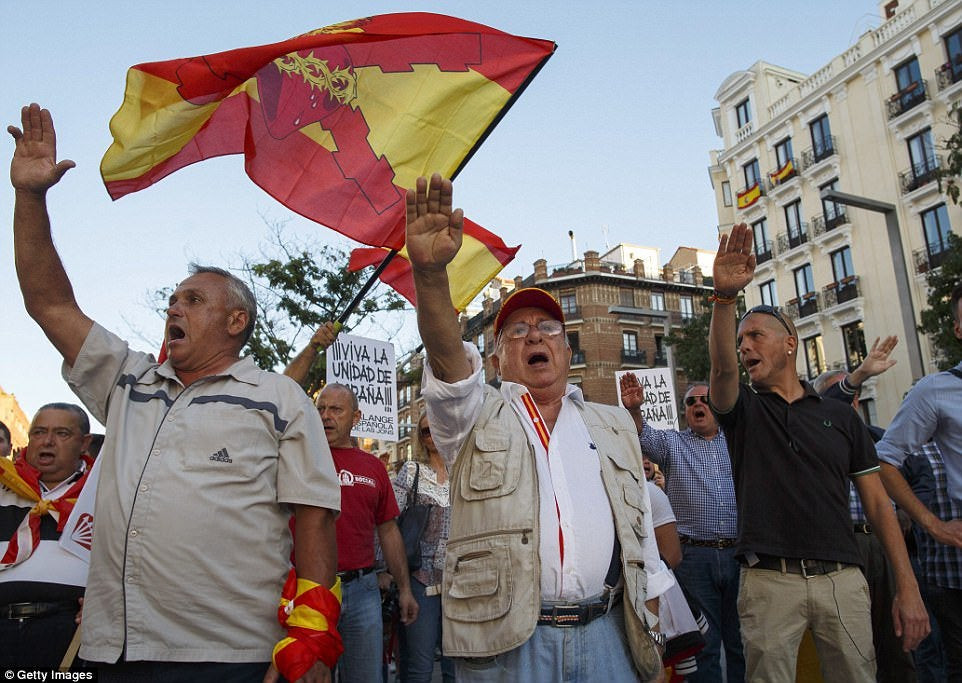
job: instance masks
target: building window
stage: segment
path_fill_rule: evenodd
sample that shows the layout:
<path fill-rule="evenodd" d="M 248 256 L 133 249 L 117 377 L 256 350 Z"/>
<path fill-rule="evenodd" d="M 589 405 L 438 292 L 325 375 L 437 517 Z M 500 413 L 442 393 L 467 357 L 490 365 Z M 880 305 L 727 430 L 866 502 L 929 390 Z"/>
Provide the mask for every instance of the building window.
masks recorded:
<path fill-rule="evenodd" d="M 664 348 L 663 339 L 661 335 L 654 335 L 655 351 L 654 366 L 663 366 L 667 365 L 667 360 Z"/>
<path fill-rule="evenodd" d="M 735 106 L 737 126 L 739 129 L 751 122 L 751 115 L 749 103 L 749 99 L 747 98 Z"/>
<path fill-rule="evenodd" d="M 839 220 L 844 214 L 844 206 L 832 200 L 821 199 L 824 219 L 825 219 L 826 229 L 831 229 L 841 222 L 845 222 Z M 838 190 L 838 179 L 836 178 L 831 181 L 820 186 L 819 189 L 820 195 L 823 190 Z"/>
<path fill-rule="evenodd" d="M 579 333 L 576 331 L 567 332 L 567 338 L 568 344 L 572 352 L 571 365 L 585 364 L 585 353 L 580 346 Z"/>
<path fill-rule="evenodd" d="M 750 188 L 758 184 L 760 179 L 760 171 L 757 158 L 743 166 L 743 170 L 746 188 Z"/>
<path fill-rule="evenodd" d="M 921 213 L 929 265 L 933 268 L 940 266 L 948 247 L 948 236 L 951 230 L 945 204 L 941 204 Z"/>
<path fill-rule="evenodd" d="M 844 278 L 853 277 L 855 273 L 852 261 L 851 248 L 847 246 L 831 253 L 831 258 L 834 282 L 841 282 Z"/>
<path fill-rule="evenodd" d="M 623 333 L 623 350 L 627 352 L 635 352 L 638 350 L 637 333 L 633 332 L 625 331 Z"/>
<path fill-rule="evenodd" d="M 867 354 L 865 342 L 863 324 L 861 320 L 841 327 L 846 358 L 847 368 L 849 372 L 854 371 L 864 360 Z"/>
<path fill-rule="evenodd" d="M 813 156 L 812 160 L 813 164 L 834 154 L 834 146 L 831 134 L 828 115 L 824 114 L 809 124 L 813 147 L 812 152 Z"/>
<path fill-rule="evenodd" d="M 658 311 L 664 311 L 665 307 L 664 292 L 651 292 L 651 309 Z"/>
<path fill-rule="evenodd" d="M 948 83 L 954 83 L 962 79 L 962 26 L 944 37 L 944 42 L 947 56 L 946 71 L 950 76 Z"/>
<path fill-rule="evenodd" d="M 791 137 L 788 137 L 775 145 L 776 161 L 776 165 L 777 169 L 782 169 L 787 163 L 793 159 L 792 142 Z"/>
<path fill-rule="evenodd" d="M 894 72 L 898 91 L 891 104 L 896 105 L 890 109 L 890 117 L 904 112 L 925 100 L 925 90 L 921 75 L 918 59 L 914 56 L 895 68 Z"/>
<path fill-rule="evenodd" d="M 566 293 L 561 293 L 559 302 L 563 313 L 566 317 L 577 314 L 578 311 L 576 301 L 576 296 L 574 292 L 570 292 Z"/>
<path fill-rule="evenodd" d="M 733 205 L 732 195 L 731 190 L 730 181 L 722 181 L 721 186 L 723 202 L 724 206 L 729 207 Z"/>
<path fill-rule="evenodd" d="M 760 296 L 762 304 L 774 307 L 778 305 L 777 293 L 775 280 L 773 279 L 762 283 L 759 287 Z"/>
<path fill-rule="evenodd" d="M 790 249 L 807 242 L 807 224 L 801 220 L 800 203 L 800 199 L 790 203 L 784 207 Z"/>
<path fill-rule="evenodd" d="M 758 264 L 772 259 L 772 244 L 768 237 L 767 230 L 767 218 L 762 218 L 752 224 L 754 250 Z"/>
<path fill-rule="evenodd" d="M 679 303 L 682 321 L 686 321 L 691 320 L 694 316 L 694 312 L 693 297 L 684 295 L 679 297 Z"/>
<path fill-rule="evenodd" d="M 825 370 L 824 355 L 821 335 L 814 335 L 814 336 L 803 339 L 803 343 L 806 365 L 807 376 L 810 381 L 814 379 Z"/>
<path fill-rule="evenodd" d="M 812 268 L 810 264 L 806 264 L 793 270 L 797 297 L 801 300 L 806 295 L 815 291 Z"/>
<path fill-rule="evenodd" d="M 483 332 L 477 336 L 477 345 L 478 349 L 483 357 L 485 350 L 485 336 Z"/>
<path fill-rule="evenodd" d="M 911 168 L 911 183 L 907 189 L 915 189 L 928 182 L 934 178 L 934 173 L 938 167 L 938 163 L 930 129 L 927 128 L 907 139 L 907 143 Z"/>
<path fill-rule="evenodd" d="M 632 289 L 628 288 L 619 288 L 619 301 L 622 306 L 634 307 L 634 294 Z"/>

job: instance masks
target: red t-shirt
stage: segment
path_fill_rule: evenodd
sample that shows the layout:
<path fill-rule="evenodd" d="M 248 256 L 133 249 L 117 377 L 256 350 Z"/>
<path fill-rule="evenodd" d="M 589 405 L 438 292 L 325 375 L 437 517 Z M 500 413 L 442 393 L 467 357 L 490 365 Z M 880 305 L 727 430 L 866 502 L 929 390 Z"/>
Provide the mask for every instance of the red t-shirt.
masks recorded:
<path fill-rule="evenodd" d="M 391 483 L 384 466 L 377 457 L 358 449 L 346 449 L 332 448 L 332 454 L 341 489 L 341 511 L 336 523 L 338 562 L 338 571 L 349 571 L 373 566 L 375 561 L 374 539 L 376 526 L 399 516 L 399 510 Z"/>

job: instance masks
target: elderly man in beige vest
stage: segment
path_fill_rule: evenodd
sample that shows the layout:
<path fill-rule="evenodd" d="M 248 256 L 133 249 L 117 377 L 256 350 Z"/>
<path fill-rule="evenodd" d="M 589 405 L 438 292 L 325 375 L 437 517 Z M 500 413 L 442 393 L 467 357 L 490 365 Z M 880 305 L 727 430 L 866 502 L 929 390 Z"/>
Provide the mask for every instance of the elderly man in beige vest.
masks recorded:
<path fill-rule="evenodd" d="M 669 574 L 662 572 L 653 531 L 640 449 L 632 420 L 624 409 L 585 402 L 580 390 L 566 382 L 572 353 L 567 344 L 561 307 L 546 291 L 532 288 L 517 291 L 504 301 L 495 321 L 496 347 L 491 359 L 502 380 L 500 390 L 484 385 L 481 357 L 474 345 L 462 342 L 457 315 L 450 296 L 447 267 L 461 246 L 463 213 L 452 209 L 452 184 L 436 174 L 428 181 L 421 177 L 407 196 L 407 248 L 417 290 L 418 325 L 427 353 L 424 394 L 434 440 L 444 458 L 454 463 L 451 474 L 452 525 L 443 579 L 443 653 L 456 658 L 458 680 L 572 681 L 655 679 L 661 674 L 654 627 L 658 596 L 673 584 Z"/>

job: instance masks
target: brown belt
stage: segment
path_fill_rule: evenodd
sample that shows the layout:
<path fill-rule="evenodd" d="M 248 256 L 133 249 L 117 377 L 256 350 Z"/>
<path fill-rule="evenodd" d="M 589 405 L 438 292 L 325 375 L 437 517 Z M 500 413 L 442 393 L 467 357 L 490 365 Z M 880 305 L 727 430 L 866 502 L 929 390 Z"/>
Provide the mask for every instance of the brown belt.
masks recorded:
<path fill-rule="evenodd" d="M 759 554 L 757 563 L 750 565 L 750 568 L 770 570 L 800 575 L 807 579 L 819 575 L 823 575 L 838 571 L 854 565 L 842 562 L 792 558 L 784 558 Z"/>

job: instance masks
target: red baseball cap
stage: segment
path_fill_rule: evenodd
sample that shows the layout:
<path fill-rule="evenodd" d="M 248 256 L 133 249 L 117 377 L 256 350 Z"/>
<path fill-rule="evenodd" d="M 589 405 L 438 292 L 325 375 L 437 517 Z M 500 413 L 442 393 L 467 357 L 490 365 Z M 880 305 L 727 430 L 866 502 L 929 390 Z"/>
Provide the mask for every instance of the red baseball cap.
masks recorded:
<path fill-rule="evenodd" d="M 524 308 L 530 307 L 542 310 L 561 323 L 565 322 L 564 315 L 559 303 L 553 296 L 543 289 L 531 287 L 516 290 L 506 298 L 496 316 L 494 326 L 495 338 L 499 336 L 504 321 L 515 311 Z"/>

